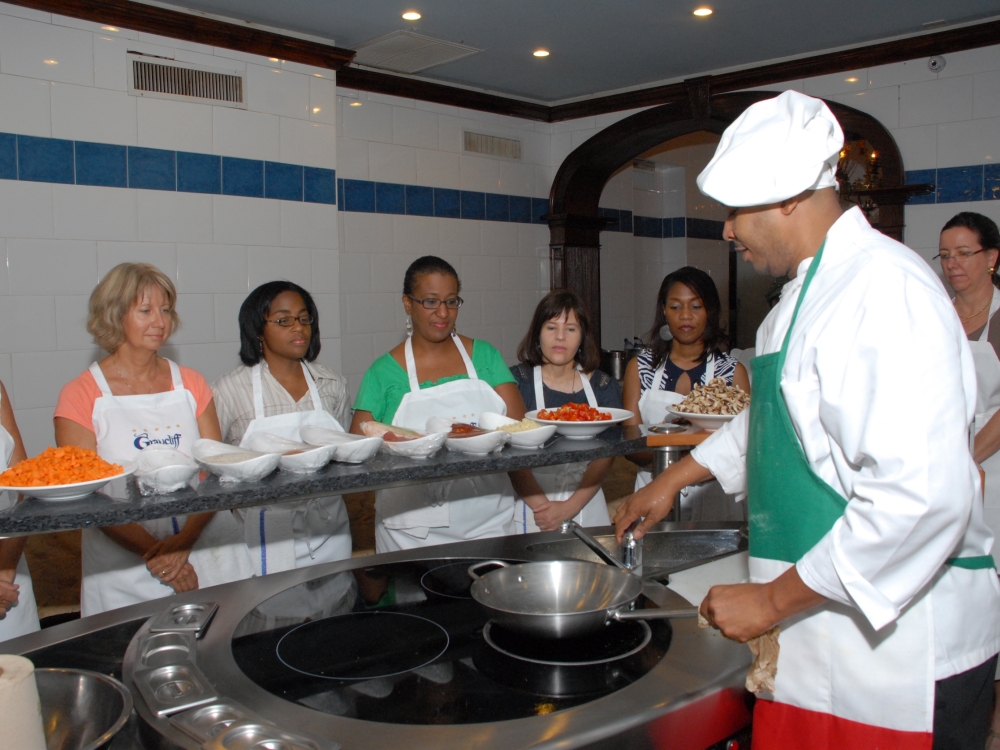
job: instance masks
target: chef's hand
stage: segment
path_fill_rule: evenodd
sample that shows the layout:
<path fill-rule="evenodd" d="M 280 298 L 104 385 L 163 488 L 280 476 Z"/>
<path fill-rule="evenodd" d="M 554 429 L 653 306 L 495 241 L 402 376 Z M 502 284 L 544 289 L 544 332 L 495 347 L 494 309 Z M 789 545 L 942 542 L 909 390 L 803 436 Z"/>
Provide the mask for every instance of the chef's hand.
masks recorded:
<path fill-rule="evenodd" d="M 174 538 L 169 538 L 156 544 L 148 550 L 144 556 L 147 568 L 153 576 L 165 583 L 170 584 L 180 573 L 184 566 L 188 564 L 189 549 L 182 548 L 178 549 L 171 549 L 171 545 L 166 544 Z"/>
<path fill-rule="evenodd" d="M 549 531 L 558 530 L 562 522 L 573 518 L 579 511 L 574 504 L 564 501 L 555 501 L 547 500 L 533 509 L 535 524 L 543 531 Z"/>
<path fill-rule="evenodd" d="M 174 590 L 178 594 L 198 589 L 199 585 L 197 574 L 191 565 L 187 562 L 181 569 L 177 576 L 168 583 Z"/>
<path fill-rule="evenodd" d="M 18 601 L 19 593 L 19 586 L 16 584 L 0 580 L 0 616 L 5 615 L 8 610 Z"/>
<path fill-rule="evenodd" d="M 643 519 L 634 532 L 634 539 L 640 539 L 655 524 L 668 514 L 673 506 L 676 496 L 682 488 L 711 479 L 712 473 L 688 455 L 665 470 L 648 485 L 626 499 L 618 509 L 613 520 L 616 530 L 616 539 L 621 543 L 623 535 L 634 521 Z"/>
<path fill-rule="evenodd" d="M 764 633 L 787 618 L 821 604 L 826 601 L 825 597 L 806 586 L 799 576 L 796 568 L 792 567 L 772 582 L 765 584 L 752 584 L 719 585 L 711 588 L 700 607 L 700 613 L 714 627 L 718 629 L 728 638 L 741 642 L 745 642 Z"/>

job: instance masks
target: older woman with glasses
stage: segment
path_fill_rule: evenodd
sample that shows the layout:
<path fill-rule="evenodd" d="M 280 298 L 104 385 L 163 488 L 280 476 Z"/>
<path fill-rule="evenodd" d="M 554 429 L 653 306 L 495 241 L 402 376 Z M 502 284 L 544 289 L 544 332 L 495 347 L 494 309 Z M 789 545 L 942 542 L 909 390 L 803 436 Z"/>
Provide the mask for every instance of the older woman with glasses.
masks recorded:
<path fill-rule="evenodd" d="M 448 262 L 432 255 L 416 259 L 404 274 L 402 303 L 407 316 L 407 339 L 375 361 L 363 377 L 357 398 L 351 432 L 360 433 L 360 423 L 373 420 L 415 430 L 424 430 L 427 419 L 434 416 L 475 423 L 482 412 L 500 412 L 518 420 L 524 417 L 524 406 L 515 381 L 498 351 L 487 342 L 458 335 L 455 329 L 461 302 L 458 274 Z M 514 492 L 506 475 L 492 474 L 379 491 L 376 501 L 376 550 L 382 552 L 503 535 L 513 533 Z"/>
<path fill-rule="evenodd" d="M 197 371 L 180 366 L 157 354 L 179 323 L 175 307 L 177 295 L 173 283 L 162 271 L 149 264 L 122 263 L 109 271 L 90 296 L 87 328 L 98 345 L 110 353 L 63 387 L 54 413 L 55 443 L 93 449 L 105 460 L 122 463 L 132 460 L 147 445 L 164 444 L 190 455 L 193 443 L 200 438 L 221 438 L 212 391 Z M 81 612 L 83 616 L 191 590 L 248 578 L 252 571 L 238 523 L 230 510 L 83 530 Z"/>
<path fill-rule="evenodd" d="M 243 365 L 217 380 L 213 385 L 223 440 L 235 445 L 246 445 L 251 435 L 260 431 L 299 441 L 303 426 L 313 425 L 342 432 L 351 415 L 345 377 L 326 367 L 315 363 L 321 348 L 318 308 L 308 291 L 289 281 L 272 281 L 255 288 L 243 302 L 239 314 L 241 345 L 239 353 Z M 244 524 L 244 534 L 256 576 L 350 558 L 353 551 L 347 510 L 340 495 L 334 495 L 303 501 L 237 511 Z M 284 617 L 321 617 L 330 614 L 324 607 L 340 599 L 322 586 L 301 592 L 308 601 L 292 602 L 286 597 L 269 609 L 267 602 L 256 609 L 259 614 L 271 620 L 271 627 L 280 626 Z"/>

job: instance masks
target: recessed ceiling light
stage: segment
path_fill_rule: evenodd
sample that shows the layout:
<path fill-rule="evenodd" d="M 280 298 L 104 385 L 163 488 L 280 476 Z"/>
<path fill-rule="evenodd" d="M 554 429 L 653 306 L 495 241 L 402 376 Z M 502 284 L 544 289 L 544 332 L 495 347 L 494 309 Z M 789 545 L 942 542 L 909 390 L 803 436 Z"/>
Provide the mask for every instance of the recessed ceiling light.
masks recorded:
<path fill-rule="evenodd" d="M 349 106 L 353 107 L 357 107 L 362 106 L 362 102 L 358 101 L 352 101 Z"/>
<path fill-rule="evenodd" d="M 409 21 L 414 21 L 418 20 L 422 17 L 420 13 L 416 11 L 407 11 L 402 14 L 402 18 Z"/>
<path fill-rule="evenodd" d="M 321 108 L 319 107 L 313 107 L 312 110 L 313 113 L 319 113 L 321 110 Z"/>
<path fill-rule="evenodd" d="M 45 59 L 43 62 L 48 65 L 57 65 L 58 63 L 59 62 L 53 59 Z"/>
<path fill-rule="evenodd" d="M 115 32 L 119 31 L 119 28 L 112 26 L 102 26 L 101 29 L 108 31 Z"/>
<path fill-rule="evenodd" d="M 278 62 L 279 60 L 278 58 L 270 57 L 269 56 L 269 61 L 274 62 Z"/>
<path fill-rule="evenodd" d="M 322 74 L 316 73 L 314 74 L 312 74 L 316 77 L 323 77 Z"/>
<path fill-rule="evenodd" d="M 545 49 L 538 49 L 533 52 L 534 56 L 539 58 L 548 57 L 551 53 Z"/>
<path fill-rule="evenodd" d="M 850 77 L 845 79 L 846 82 L 853 83 L 858 81 L 858 77 Z"/>
<path fill-rule="evenodd" d="M 694 10 L 693 13 L 696 16 L 701 17 L 705 17 L 709 16 L 713 14 L 713 9 L 706 7 L 701 7 Z"/>

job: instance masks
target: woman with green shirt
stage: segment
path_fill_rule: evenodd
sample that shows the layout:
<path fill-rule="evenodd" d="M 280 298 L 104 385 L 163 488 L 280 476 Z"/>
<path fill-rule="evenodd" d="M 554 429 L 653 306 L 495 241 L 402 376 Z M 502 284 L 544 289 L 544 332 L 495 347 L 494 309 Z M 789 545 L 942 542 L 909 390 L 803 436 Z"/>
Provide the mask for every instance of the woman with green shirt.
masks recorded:
<path fill-rule="evenodd" d="M 525 408 L 512 375 L 495 348 L 485 341 L 475 341 L 454 331 L 461 303 L 459 275 L 449 263 L 434 256 L 423 256 L 412 263 L 405 274 L 402 300 L 407 316 L 407 340 L 376 360 L 364 375 L 355 404 L 351 431 L 360 435 L 360 423 L 373 420 L 415 430 L 424 430 L 428 418 L 433 416 L 475 424 L 482 412 L 493 411 L 521 420 Z M 513 532 L 514 494 L 506 474 L 492 474 L 384 490 L 377 493 L 375 533 L 377 553 L 509 534 Z"/>

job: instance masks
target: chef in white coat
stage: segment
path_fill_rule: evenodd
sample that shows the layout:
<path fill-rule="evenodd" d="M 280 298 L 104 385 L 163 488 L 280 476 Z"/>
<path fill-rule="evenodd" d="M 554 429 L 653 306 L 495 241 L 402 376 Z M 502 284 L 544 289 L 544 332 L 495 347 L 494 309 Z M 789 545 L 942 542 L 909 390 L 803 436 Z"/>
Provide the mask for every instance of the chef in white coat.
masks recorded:
<path fill-rule="evenodd" d="M 491 411 L 521 420 L 525 410 L 513 377 L 498 351 L 487 342 L 460 335 L 455 329 L 461 304 L 459 276 L 450 263 L 433 255 L 416 259 L 405 273 L 402 301 L 407 318 L 405 341 L 377 359 L 363 377 L 355 403 L 351 432 L 360 434 L 360 424 L 372 420 L 423 432 L 428 418 L 435 417 L 476 424 L 480 413 Z M 379 491 L 376 500 L 376 551 L 383 552 L 513 534 L 514 493 L 506 474 L 487 474 L 478 476 Z"/>
<path fill-rule="evenodd" d="M 132 460 L 147 445 L 166 444 L 190 456 L 193 443 L 201 437 L 221 439 L 212 392 L 200 374 L 157 355 L 179 322 L 175 309 L 176 292 L 170 279 L 153 265 L 124 263 L 110 270 L 93 291 L 89 302 L 88 329 L 97 344 L 111 353 L 62 388 L 54 417 L 56 443 L 93 449 L 106 460 L 122 464 Z M 186 591 L 248 578 L 253 573 L 239 525 L 230 510 L 83 531 L 81 613 L 85 616 Z"/>
<path fill-rule="evenodd" d="M 992 536 L 982 519 L 978 473 L 968 447 L 977 400 L 973 361 L 957 315 L 937 276 L 917 254 L 872 229 L 858 208 L 842 211 L 833 177 L 844 133 L 825 103 L 792 91 L 750 106 L 724 133 L 714 158 L 697 180 L 701 191 L 732 208 L 723 233 L 761 273 L 792 278 L 758 331 L 751 407 L 626 502 L 615 518 L 619 533 L 641 516 L 640 534 L 667 512 L 678 487 L 715 475 L 729 493 L 748 493 L 751 584 L 713 587 L 700 607 L 703 615 L 727 636 L 743 642 L 779 626 L 779 652 L 773 692 L 759 692 L 754 716 L 754 748 L 946 748 L 981 750 L 985 744 L 1000 635 L 1000 590 L 990 554 Z M 920 361 L 901 375 L 901 362 Z"/>
<path fill-rule="evenodd" d="M 39 619 L 30 575 L 24 553 L 26 537 L 0 539 L 0 642 L 39 630 Z M 5 387 L 0 383 L 0 457 L 3 461 L 3 470 L 13 466 L 26 458 L 26 454 Z"/>
<path fill-rule="evenodd" d="M 511 368 L 527 410 L 554 409 L 569 403 L 585 403 L 594 408 L 622 408 L 621 388 L 611 377 L 599 370 L 600 356 L 587 313 L 579 297 L 569 290 L 552 291 L 538 303 L 526 335 L 518 349 L 519 364 Z M 512 473 L 511 480 L 518 495 L 514 515 L 517 533 L 528 533 L 558 529 L 560 523 L 571 519 L 586 527 L 610 525 L 610 518 L 601 484 L 614 459 L 599 459 L 594 461 L 540 468 Z"/>
<path fill-rule="evenodd" d="M 750 392 L 749 378 L 745 367 L 718 346 L 725 339 L 720 323 L 721 303 L 715 283 L 708 273 L 690 266 L 685 266 L 665 276 L 658 291 L 652 327 L 646 337 L 649 343 L 627 366 L 624 381 L 624 404 L 634 415 L 625 425 L 660 424 L 673 418 L 667 407 L 680 403 L 696 385 L 706 385 L 715 378 L 721 378 L 729 385 Z M 745 521 L 745 506 L 723 491 L 717 481 L 704 483 L 681 490 L 679 521 Z M 652 480 L 651 472 L 641 468 L 636 474 L 635 489 L 639 490 Z M 653 458 L 647 453 L 632 458 L 647 465 Z"/>
<path fill-rule="evenodd" d="M 255 288 L 242 304 L 239 314 L 242 366 L 218 379 L 212 386 L 224 442 L 249 447 L 251 437 L 260 432 L 301 442 L 300 429 L 309 425 L 342 432 L 351 415 L 345 377 L 316 362 L 321 346 L 318 308 L 308 291 L 290 281 L 272 281 Z M 352 545 L 348 514 L 342 498 L 336 495 L 296 502 L 238 510 L 255 575 L 263 575 L 350 558 Z M 296 601 L 287 596 L 275 603 L 272 612 L 265 602 L 256 611 L 268 614 L 278 626 L 282 617 L 300 620 L 304 616 L 327 616 L 326 605 L 339 600 L 340 594 L 320 585 L 295 589 Z"/>

